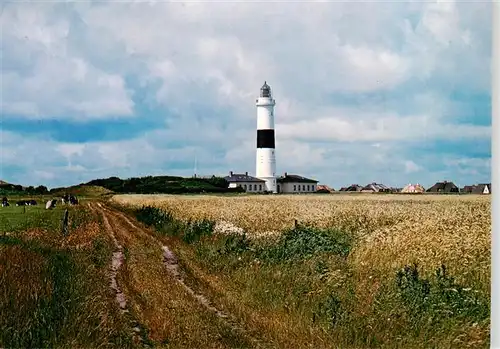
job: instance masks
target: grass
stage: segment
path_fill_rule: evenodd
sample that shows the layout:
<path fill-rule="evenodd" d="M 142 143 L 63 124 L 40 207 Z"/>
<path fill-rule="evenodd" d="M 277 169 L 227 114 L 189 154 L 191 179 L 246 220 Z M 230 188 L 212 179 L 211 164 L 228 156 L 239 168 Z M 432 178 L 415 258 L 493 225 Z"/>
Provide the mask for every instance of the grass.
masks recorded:
<path fill-rule="evenodd" d="M 131 347 L 128 325 L 119 316 L 108 289 L 108 279 L 106 275 L 111 253 L 110 242 L 101 235 L 98 217 L 83 206 L 70 208 L 70 227 L 68 236 L 61 236 L 61 220 L 64 209 L 47 210 L 40 206 L 26 207 L 26 214 L 22 207 L 11 206 L 0 209 L 0 314 L 0 346 L 5 347 Z"/>
<path fill-rule="evenodd" d="M 68 194 L 76 195 L 78 197 L 104 197 L 114 193 L 110 190 L 100 186 L 88 185 L 77 185 L 65 188 L 55 188 L 51 190 L 51 195 L 58 196 L 62 196 L 67 193 Z"/>
<path fill-rule="evenodd" d="M 62 207 L 56 207 L 56 209 L 50 210 L 46 210 L 44 204 L 40 204 L 36 206 L 16 206 L 2 207 L 0 210 L 0 231 L 4 233 L 11 232 L 20 232 L 25 231 L 31 228 L 37 228 L 49 231 L 57 231 L 61 227 L 64 208 Z M 72 209 L 73 213 L 76 210 Z"/>
<path fill-rule="evenodd" d="M 234 314 L 249 328 L 275 347 L 356 348 L 487 348 L 489 344 L 490 203 L 488 197 L 464 196 L 363 195 L 234 197 L 140 196 L 121 195 L 113 198 L 115 202 L 138 210 L 138 218 L 148 224 L 154 225 L 160 238 L 170 241 L 193 280 L 221 307 Z M 221 231 L 218 226 L 222 223 L 244 228 L 239 232 Z M 193 238 L 185 238 L 189 230 Z M 300 224 L 294 227 L 295 218 Z"/>

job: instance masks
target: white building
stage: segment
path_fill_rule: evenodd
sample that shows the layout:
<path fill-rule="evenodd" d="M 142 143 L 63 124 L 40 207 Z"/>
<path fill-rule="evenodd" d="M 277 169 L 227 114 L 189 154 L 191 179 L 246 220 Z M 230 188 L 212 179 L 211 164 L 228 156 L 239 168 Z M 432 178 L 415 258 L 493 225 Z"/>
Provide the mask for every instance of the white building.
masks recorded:
<path fill-rule="evenodd" d="M 254 177 L 248 175 L 248 172 L 245 172 L 245 174 L 236 174 L 231 171 L 228 176 L 224 177 L 229 184 L 229 188 L 234 188 L 239 187 L 243 188 L 246 192 L 261 193 L 266 191 L 265 180 Z"/>
<path fill-rule="evenodd" d="M 256 166 L 256 177 L 265 181 L 266 191 L 277 193 L 276 167 L 275 146 L 274 115 L 274 111 L 275 101 L 272 97 L 270 86 L 265 82 L 260 91 L 260 97 L 256 100 L 257 112 L 257 133 Z"/>
<path fill-rule="evenodd" d="M 277 180 L 277 189 L 278 193 L 312 193 L 316 192 L 317 188 L 318 181 L 297 175 L 289 174 L 285 172 L 284 176 L 280 176 Z"/>

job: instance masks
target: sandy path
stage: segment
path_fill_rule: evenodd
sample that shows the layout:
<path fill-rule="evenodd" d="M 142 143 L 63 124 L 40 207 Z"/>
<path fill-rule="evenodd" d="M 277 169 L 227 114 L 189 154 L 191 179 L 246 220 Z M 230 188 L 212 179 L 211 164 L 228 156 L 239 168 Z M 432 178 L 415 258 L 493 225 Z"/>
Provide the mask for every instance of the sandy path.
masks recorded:
<path fill-rule="evenodd" d="M 119 305 L 122 312 L 126 312 L 127 305 L 125 296 L 118 285 L 117 280 L 117 276 L 119 268 L 121 267 L 124 261 L 123 248 L 119 243 L 114 233 L 112 228 L 106 215 L 101 211 L 101 212 L 106 230 L 110 236 L 113 241 L 115 247 L 115 251 L 113 252 L 112 259 L 110 281 L 110 285 L 111 289 L 115 291 L 116 295 L 116 299 Z M 97 205 L 101 208 L 103 207 L 99 202 Z"/>
<path fill-rule="evenodd" d="M 212 304 L 206 296 L 196 291 L 187 284 L 185 280 L 177 258 L 174 253 L 150 232 L 119 211 L 97 202 L 95 209 L 102 215 L 105 228 L 113 241 L 115 248 L 113 255 L 111 273 L 111 288 L 115 291 L 117 301 L 123 312 L 129 312 L 129 307 L 133 307 L 133 313 L 138 315 L 139 321 L 149 327 L 161 328 L 163 322 L 169 318 L 160 305 L 169 303 L 161 289 L 167 290 L 172 288 L 172 283 L 176 283 L 186 293 L 193 303 L 197 304 L 215 316 L 234 332 L 239 333 L 252 343 L 252 347 L 261 347 L 260 342 L 250 337 L 230 314 L 226 314 Z M 140 327 L 137 323 L 134 327 L 134 332 L 140 332 Z M 211 343 L 211 347 L 228 347 L 215 343 Z M 125 258 L 124 250 L 130 251 L 130 257 Z M 148 302 L 144 300 L 143 294 L 149 295 Z M 117 281 L 117 277 L 120 272 L 122 282 Z"/>
<path fill-rule="evenodd" d="M 113 252 L 112 257 L 110 276 L 110 288 L 114 291 L 116 300 L 122 313 L 122 314 L 129 313 L 126 296 L 118 284 L 117 277 L 119 271 L 124 262 L 123 246 L 118 242 L 107 216 L 103 213 L 103 207 L 100 203 L 96 203 L 102 216 L 106 231 L 112 240 L 115 248 Z M 145 339 L 146 335 L 142 333 L 140 323 L 134 318 L 130 316 L 131 326 L 133 331 L 132 335 L 133 341 L 137 344 L 141 344 L 145 346 L 148 346 Z M 90 205 L 91 209 L 95 210 L 95 208 Z"/>

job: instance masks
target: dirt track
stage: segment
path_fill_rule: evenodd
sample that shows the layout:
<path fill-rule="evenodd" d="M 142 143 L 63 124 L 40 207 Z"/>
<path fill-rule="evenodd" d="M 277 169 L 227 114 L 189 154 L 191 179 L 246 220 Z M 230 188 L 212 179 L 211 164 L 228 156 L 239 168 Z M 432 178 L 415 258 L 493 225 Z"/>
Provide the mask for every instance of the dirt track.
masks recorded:
<path fill-rule="evenodd" d="M 238 336 L 251 347 L 262 347 L 260 343 L 246 334 L 244 329 L 237 323 L 231 315 L 223 312 L 213 305 L 206 296 L 192 289 L 186 282 L 176 256 L 170 248 L 162 243 L 151 231 L 123 213 L 102 203 L 92 203 L 90 208 L 99 213 L 103 220 L 105 230 L 115 245 L 110 276 L 110 286 L 116 296 L 117 304 L 130 319 L 134 333 L 134 341 L 138 344 L 148 344 L 151 340 L 156 344 L 166 342 L 173 344 L 178 343 L 174 347 L 184 347 L 201 346 L 205 348 L 226 348 L 231 346 L 224 337 L 230 331 L 231 337 Z"/>

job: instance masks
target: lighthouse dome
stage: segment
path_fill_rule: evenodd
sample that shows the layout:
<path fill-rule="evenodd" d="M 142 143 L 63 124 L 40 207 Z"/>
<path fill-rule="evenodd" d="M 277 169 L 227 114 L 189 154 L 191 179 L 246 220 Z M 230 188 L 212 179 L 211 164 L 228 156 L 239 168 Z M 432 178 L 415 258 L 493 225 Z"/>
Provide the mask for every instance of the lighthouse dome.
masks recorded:
<path fill-rule="evenodd" d="M 269 85 L 268 85 L 266 81 L 265 81 L 263 86 L 261 87 L 260 92 L 260 97 L 266 97 L 270 98 L 271 96 L 271 89 Z"/>

